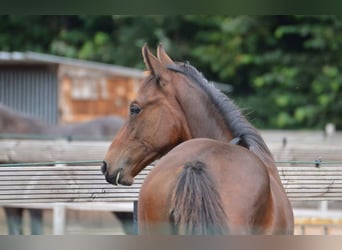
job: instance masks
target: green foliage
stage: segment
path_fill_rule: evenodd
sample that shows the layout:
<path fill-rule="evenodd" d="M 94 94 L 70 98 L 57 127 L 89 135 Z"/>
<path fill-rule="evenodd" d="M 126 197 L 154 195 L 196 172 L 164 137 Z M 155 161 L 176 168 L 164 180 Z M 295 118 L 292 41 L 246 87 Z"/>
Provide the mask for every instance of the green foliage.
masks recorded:
<path fill-rule="evenodd" d="M 251 115 L 254 123 L 263 128 L 322 128 L 326 122 L 334 122 L 340 129 L 342 125 L 341 112 L 338 107 L 342 106 L 341 92 L 342 82 L 342 65 L 340 60 L 342 51 L 342 18 L 338 16 L 273 16 L 260 17 L 240 16 L 222 18 L 219 28 L 209 36 L 204 36 L 208 43 L 198 46 L 195 50 L 198 56 L 210 66 L 212 71 L 217 72 L 221 81 L 233 83 L 235 90 L 234 94 L 238 96 L 238 103 L 243 107 L 253 107 L 254 111 Z"/>
<path fill-rule="evenodd" d="M 261 128 L 322 128 L 326 122 L 334 122 L 338 128 L 342 128 L 342 100 L 341 96 L 342 82 L 342 16 L 220 16 L 188 15 L 186 16 L 0 16 L 0 50 L 11 51 L 36 51 L 83 59 L 117 64 L 131 67 L 144 68 L 140 53 L 141 47 L 146 41 L 152 49 L 161 41 L 173 57 L 180 61 L 188 60 L 206 75 L 208 79 L 231 84 L 234 88 L 233 97 L 246 111 L 254 124 Z"/>
<path fill-rule="evenodd" d="M 269 66 L 254 79 L 253 84 L 258 94 L 262 92 L 269 93 L 274 93 L 274 103 L 280 112 L 272 114 L 278 118 L 269 122 L 268 126 L 284 128 L 297 128 L 301 127 L 316 128 L 322 128 L 324 124 L 330 121 L 336 123 L 341 129 L 340 111 L 334 112 L 338 106 L 342 106 L 342 100 L 339 96 L 342 85 L 341 76 L 342 65 L 340 59 L 342 50 L 342 32 L 341 28 L 342 21 L 342 17 L 333 17 L 319 16 L 311 17 L 295 16 L 293 17 L 288 17 L 275 27 L 273 35 L 277 42 L 261 54 L 257 55 L 262 61 L 269 54 L 276 50 L 279 56 L 264 60 L 264 66 Z"/>

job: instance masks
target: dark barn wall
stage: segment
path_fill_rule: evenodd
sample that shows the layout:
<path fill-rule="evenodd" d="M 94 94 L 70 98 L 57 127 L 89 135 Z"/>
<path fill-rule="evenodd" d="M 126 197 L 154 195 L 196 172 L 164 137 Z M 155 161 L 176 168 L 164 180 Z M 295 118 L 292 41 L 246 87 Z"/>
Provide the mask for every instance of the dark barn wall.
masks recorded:
<path fill-rule="evenodd" d="M 58 87 L 57 68 L 56 66 L 42 65 L 0 65 L 0 102 L 16 110 L 30 114 L 39 118 L 51 124 L 54 124 L 58 122 Z"/>

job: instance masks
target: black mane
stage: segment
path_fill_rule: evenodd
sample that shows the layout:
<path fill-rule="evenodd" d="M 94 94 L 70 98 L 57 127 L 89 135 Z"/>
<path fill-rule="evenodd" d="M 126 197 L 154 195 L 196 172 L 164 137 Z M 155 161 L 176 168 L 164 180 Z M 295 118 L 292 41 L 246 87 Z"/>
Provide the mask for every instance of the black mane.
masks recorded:
<path fill-rule="evenodd" d="M 194 67 L 188 63 L 176 63 L 178 64 L 168 65 L 167 68 L 174 72 L 178 72 L 184 75 L 189 78 L 207 94 L 214 105 L 222 116 L 228 129 L 232 133 L 233 137 L 237 137 L 241 138 L 240 145 L 245 147 L 259 156 L 264 155 L 259 153 L 265 153 L 269 156 L 273 157 L 272 156 L 266 144 L 254 126 L 250 124 L 242 113 L 240 109 L 234 104 L 235 103 L 219 90 L 212 84 Z"/>

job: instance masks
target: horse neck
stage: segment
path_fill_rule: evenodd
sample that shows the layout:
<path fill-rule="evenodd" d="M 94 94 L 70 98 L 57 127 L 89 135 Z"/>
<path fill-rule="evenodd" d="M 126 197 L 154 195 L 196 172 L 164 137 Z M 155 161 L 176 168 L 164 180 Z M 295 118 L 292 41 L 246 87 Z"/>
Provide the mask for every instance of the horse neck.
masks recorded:
<path fill-rule="evenodd" d="M 181 104 L 187 123 L 192 138 L 209 138 L 225 142 L 229 142 L 233 137 L 231 133 L 228 129 L 222 117 L 206 95 L 201 91 L 197 89 L 182 89 L 177 95 L 179 99 L 179 103 Z"/>
<path fill-rule="evenodd" d="M 230 142 L 239 132 L 230 131 L 223 117 L 212 102 L 207 94 L 193 86 L 189 85 L 187 90 L 184 83 L 182 84 L 182 88 L 178 93 L 179 102 L 181 105 L 187 121 L 189 130 L 190 130 L 192 138 L 209 138 L 225 142 Z M 258 157 L 267 167 L 270 173 L 280 182 L 280 179 L 273 157 L 268 149 L 261 146 L 249 146 L 245 146 Z M 244 124 L 247 127 L 251 127 L 250 132 L 256 136 L 259 136 L 257 132 L 240 113 L 234 113 L 232 110 L 232 115 L 237 115 L 236 123 Z M 248 141 L 248 137 L 244 139 Z"/>

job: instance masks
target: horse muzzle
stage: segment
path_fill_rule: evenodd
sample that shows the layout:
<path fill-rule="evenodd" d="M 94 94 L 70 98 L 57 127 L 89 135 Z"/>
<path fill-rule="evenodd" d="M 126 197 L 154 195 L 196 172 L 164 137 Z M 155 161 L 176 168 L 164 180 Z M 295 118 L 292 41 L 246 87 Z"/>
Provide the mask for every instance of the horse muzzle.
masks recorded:
<path fill-rule="evenodd" d="M 132 185 L 134 180 L 133 177 L 127 175 L 124 170 L 123 168 L 119 168 L 114 171 L 113 174 L 110 174 L 108 170 L 108 165 L 106 161 L 103 161 L 101 168 L 101 171 L 103 175 L 104 175 L 107 182 L 114 185 L 119 185 L 119 184 L 128 186 Z"/>

